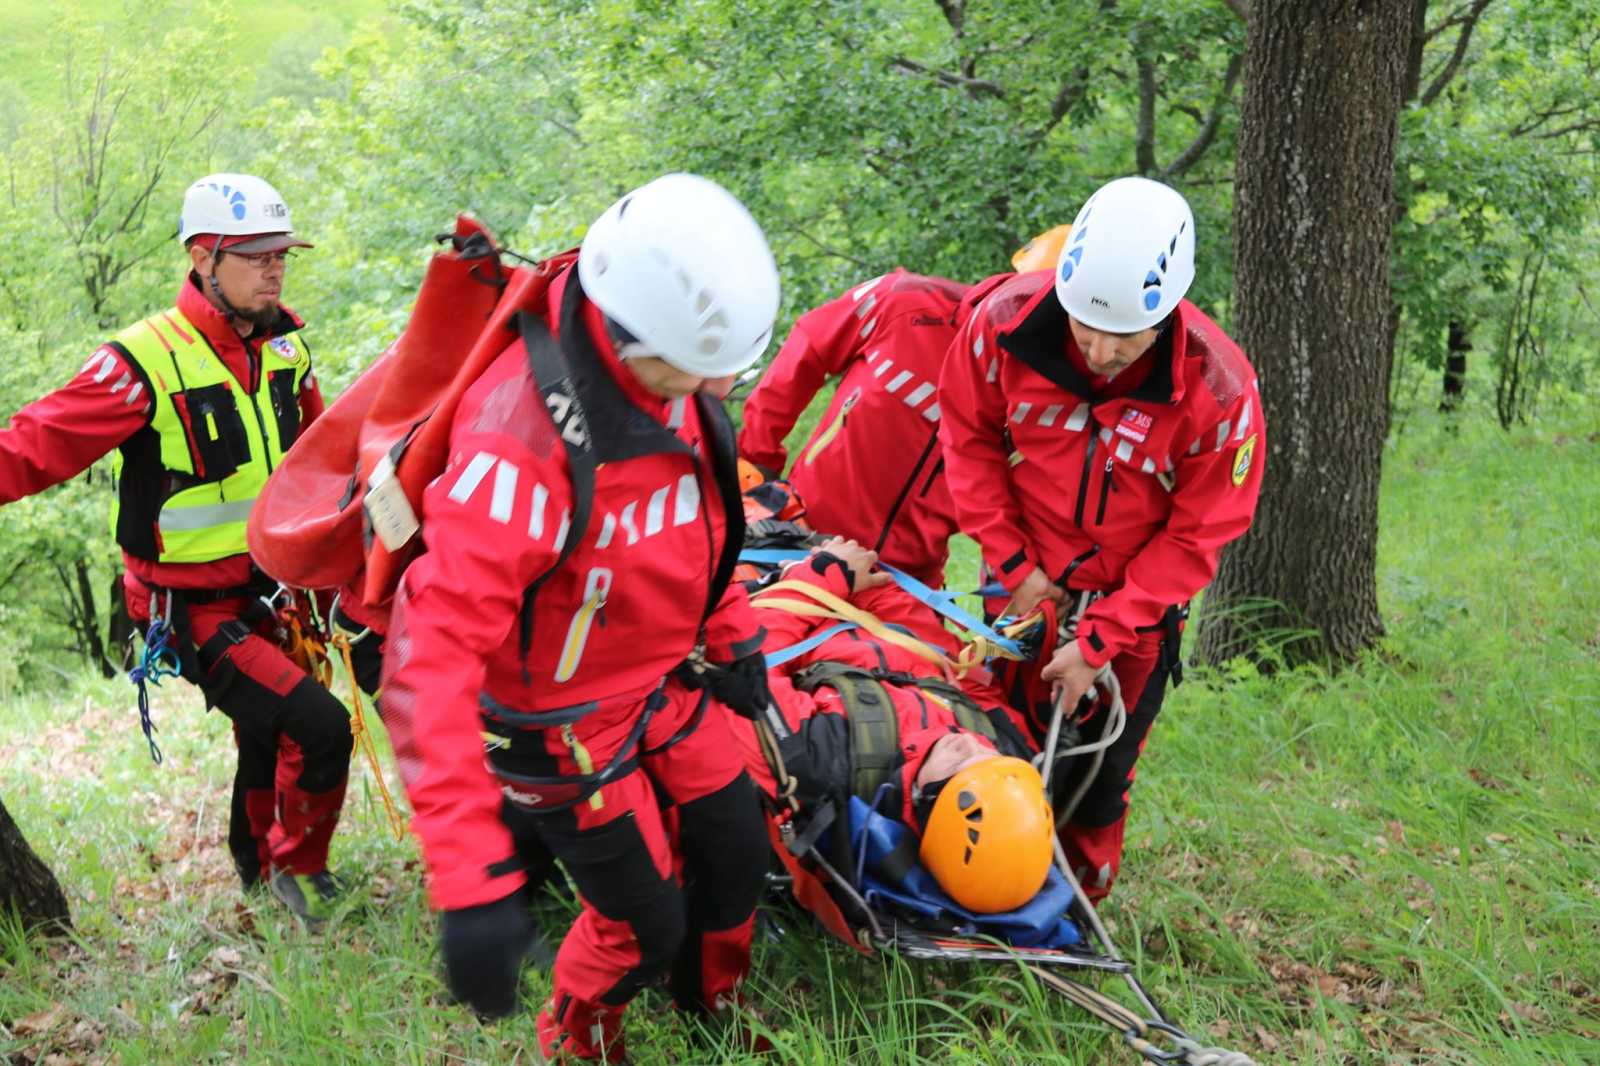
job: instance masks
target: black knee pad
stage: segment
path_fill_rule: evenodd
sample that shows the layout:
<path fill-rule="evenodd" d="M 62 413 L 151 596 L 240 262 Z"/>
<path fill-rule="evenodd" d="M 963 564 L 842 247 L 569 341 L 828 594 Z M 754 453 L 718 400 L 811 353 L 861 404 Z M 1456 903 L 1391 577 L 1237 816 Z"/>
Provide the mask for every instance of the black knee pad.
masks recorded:
<path fill-rule="evenodd" d="M 734 928 L 749 918 L 765 885 L 765 875 L 769 862 L 769 842 L 755 786 L 745 771 L 717 792 L 680 806 L 680 840 L 684 855 L 692 922 L 697 930 L 712 931 Z"/>
<path fill-rule="evenodd" d="M 687 928 L 683 897 L 673 878 L 660 876 L 635 818 L 628 814 L 593 830 L 580 831 L 570 828 L 570 818 L 557 814 L 540 823 L 540 832 L 548 848 L 568 870 L 584 899 L 604 917 L 629 925 L 639 945 L 640 961 L 602 996 L 602 1002 L 613 1006 L 627 1003 L 644 987 L 663 978 L 681 948 Z"/>
<path fill-rule="evenodd" d="M 337 786 L 347 775 L 353 743 L 349 716 L 341 701 L 308 677 L 296 684 L 284 698 L 287 706 L 282 719 L 284 732 L 299 745 L 304 754 L 304 769 L 296 783 L 298 787 L 313 793 L 326 791 Z"/>

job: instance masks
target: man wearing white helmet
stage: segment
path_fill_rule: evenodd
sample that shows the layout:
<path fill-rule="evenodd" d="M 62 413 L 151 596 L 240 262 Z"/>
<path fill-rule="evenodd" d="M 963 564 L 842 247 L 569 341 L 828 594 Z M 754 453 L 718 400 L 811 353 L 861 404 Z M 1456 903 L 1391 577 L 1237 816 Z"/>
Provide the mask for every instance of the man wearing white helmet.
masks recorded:
<path fill-rule="evenodd" d="M 1103 185 L 1081 208 L 1052 270 L 1020 274 L 995 286 L 952 345 L 941 378 L 942 440 L 950 485 L 965 531 L 980 542 L 986 564 L 1009 592 L 1010 609 L 1021 614 L 1048 599 L 1062 618 L 1067 639 L 1041 674 L 1075 708 L 1108 663 L 1129 709 L 1128 725 L 1095 770 L 1062 837 L 1094 898 L 1108 892 L 1118 866 L 1134 764 L 1160 707 L 1168 677 L 1178 675 L 1178 639 L 1186 603 L 1211 580 L 1222 546 L 1244 533 L 1253 518 L 1263 469 L 1264 425 L 1255 374 L 1244 354 L 1209 317 L 1183 298 L 1195 275 L 1195 221 L 1183 196 L 1161 183 L 1131 176 Z M 1013 698 L 1042 722 L 1050 707 L 1025 678 L 1014 678 Z M 1090 768 L 1076 765 L 1061 783 L 1071 796 Z"/>
<path fill-rule="evenodd" d="M 383 683 L 383 711 L 414 809 L 450 988 L 484 1015 L 516 1009 L 521 965 L 532 940 L 522 865 L 545 848 L 561 860 L 585 903 L 556 958 L 552 994 L 536 1022 L 545 1057 L 620 1060 L 622 1009 L 641 988 L 666 976 L 680 1007 L 715 1010 L 729 1003 L 748 966 L 752 915 L 763 882 L 767 845 L 756 797 L 721 713 L 706 714 L 711 694 L 748 717 L 767 706 L 761 631 L 739 585 L 728 588 L 743 529 L 733 432 L 719 399 L 768 344 L 779 298 L 777 271 L 759 226 L 732 195 L 707 179 L 674 173 L 630 192 L 592 223 L 575 266 L 551 279 L 547 304 L 465 395 L 451 426 L 450 465 L 423 496 L 422 531 L 427 550 L 406 569 L 395 598 Z M 593 476 L 579 476 L 559 437 L 593 447 Z M 709 692 L 683 664 L 699 645 L 711 666 Z M 481 730 L 502 738 L 485 763 Z"/>
<path fill-rule="evenodd" d="M 274 892 L 310 924 L 325 919 L 338 886 L 327 870 L 327 849 L 341 809 L 351 744 L 348 716 L 340 703 L 285 656 L 266 627 L 259 596 L 275 586 L 251 566 L 245 539 L 246 519 L 268 475 L 323 405 L 298 317 L 280 303 L 288 249 L 311 246 L 294 234 L 288 208 L 272 185 L 251 175 L 220 173 L 199 179 L 185 193 L 179 231 L 192 267 L 173 306 L 135 323 L 96 350 L 71 383 L 18 412 L 0 438 L 0 504 L 67 480 L 113 449 L 117 488 L 110 521 L 126 562 L 124 585 L 130 614 L 141 627 L 158 617 L 173 627 L 185 676 L 233 721 L 239 759 L 233 791 L 228 847 L 247 890 L 269 878 Z"/>

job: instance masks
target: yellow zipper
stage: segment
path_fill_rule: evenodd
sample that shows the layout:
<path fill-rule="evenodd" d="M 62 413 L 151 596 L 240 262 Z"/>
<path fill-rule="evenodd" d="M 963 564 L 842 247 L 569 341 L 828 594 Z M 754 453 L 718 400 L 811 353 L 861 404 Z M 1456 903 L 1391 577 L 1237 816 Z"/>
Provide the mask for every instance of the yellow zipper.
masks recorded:
<path fill-rule="evenodd" d="M 588 574 L 584 594 L 585 600 L 572 618 L 554 676 L 554 681 L 561 683 L 569 681 L 575 673 L 581 659 L 595 616 L 604 606 L 611 587 L 612 571 L 604 567 L 593 567 Z"/>
<path fill-rule="evenodd" d="M 595 773 L 592 757 L 587 749 L 576 737 L 572 726 L 569 722 L 561 727 L 561 734 L 579 767 L 581 774 L 588 775 Z M 603 808 L 604 802 L 601 790 L 597 790 L 588 800 L 591 809 L 598 810 Z"/>
<path fill-rule="evenodd" d="M 843 429 L 847 415 L 860 398 L 862 390 L 858 387 L 849 395 L 841 406 L 835 419 L 808 450 L 804 460 L 807 465 L 812 464 L 818 455 Z"/>

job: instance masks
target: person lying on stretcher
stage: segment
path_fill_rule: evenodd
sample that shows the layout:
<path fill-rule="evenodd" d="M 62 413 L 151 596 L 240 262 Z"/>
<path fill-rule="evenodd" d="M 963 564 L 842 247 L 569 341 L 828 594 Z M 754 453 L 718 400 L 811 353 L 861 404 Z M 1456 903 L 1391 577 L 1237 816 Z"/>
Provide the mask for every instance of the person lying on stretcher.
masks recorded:
<path fill-rule="evenodd" d="M 916 855 L 945 892 L 964 909 L 981 915 L 1010 911 L 1032 900 L 1045 884 L 1050 864 L 1052 819 L 1037 772 L 1029 762 L 1037 753 L 1021 717 L 1007 705 L 981 666 L 956 679 L 948 668 L 962 648 L 935 613 L 875 569 L 877 554 L 849 540 L 833 537 L 751 598 L 768 633 L 764 648 L 769 656 L 824 631 L 838 630 L 818 644 L 769 671 L 768 688 L 790 734 L 778 744 L 803 810 L 847 809 L 852 796 L 878 814 L 899 820 L 921 839 Z M 751 773 L 771 797 L 777 794 L 776 778 L 760 752 L 750 721 L 732 718 Z M 839 862 L 851 862 L 848 851 L 834 852 Z"/>

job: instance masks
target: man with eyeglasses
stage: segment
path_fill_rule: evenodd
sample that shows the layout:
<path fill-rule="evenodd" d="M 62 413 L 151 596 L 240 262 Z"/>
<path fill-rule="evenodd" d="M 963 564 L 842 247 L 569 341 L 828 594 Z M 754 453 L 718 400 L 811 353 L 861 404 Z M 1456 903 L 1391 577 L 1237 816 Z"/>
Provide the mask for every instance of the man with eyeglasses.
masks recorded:
<path fill-rule="evenodd" d="M 1160 182 L 1129 176 L 1103 185 L 1081 208 L 1051 270 L 1020 273 L 977 287 L 988 292 L 946 354 L 940 385 L 941 435 L 950 489 L 964 530 L 981 544 L 985 561 L 1006 590 L 991 608 L 1024 614 L 1046 599 L 1055 603 L 1065 639 L 1038 677 L 1012 676 L 1008 696 L 1042 728 L 1050 712 L 1049 697 L 1035 698 L 1032 682 L 1052 684 L 1071 712 L 1106 667 L 1116 676 L 1128 713 L 1127 725 L 1093 768 L 1074 764 L 1063 785 L 1086 789 L 1061 837 L 1091 899 L 1107 894 L 1119 865 L 1134 765 L 1161 705 L 1168 676 L 1178 676 L 1178 640 L 1186 603 L 1212 579 L 1222 546 L 1246 532 L 1254 515 L 1263 468 L 1264 422 L 1255 373 L 1241 349 L 1185 296 L 1195 276 L 1195 219 L 1182 194 Z"/>
<path fill-rule="evenodd" d="M 70 383 L 19 411 L 0 435 L 0 505 L 68 480 L 111 451 L 117 486 L 110 519 L 125 562 L 124 586 L 130 615 L 142 628 L 159 619 L 172 629 L 184 676 L 232 720 L 238 752 L 228 843 L 245 889 L 265 884 L 310 926 L 320 925 L 329 915 L 340 887 L 327 868 L 328 846 L 342 806 L 352 741 L 347 713 L 340 702 L 291 661 L 272 638 L 272 614 L 263 601 L 275 585 L 253 567 L 246 545 L 246 522 L 257 494 L 300 432 L 324 410 L 299 318 L 280 303 L 289 249 L 312 246 L 294 235 L 288 207 L 270 183 L 248 174 L 216 173 L 196 181 L 185 193 L 179 233 L 192 265 L 173 306 L 134 323 L 100 346 Z"/>

